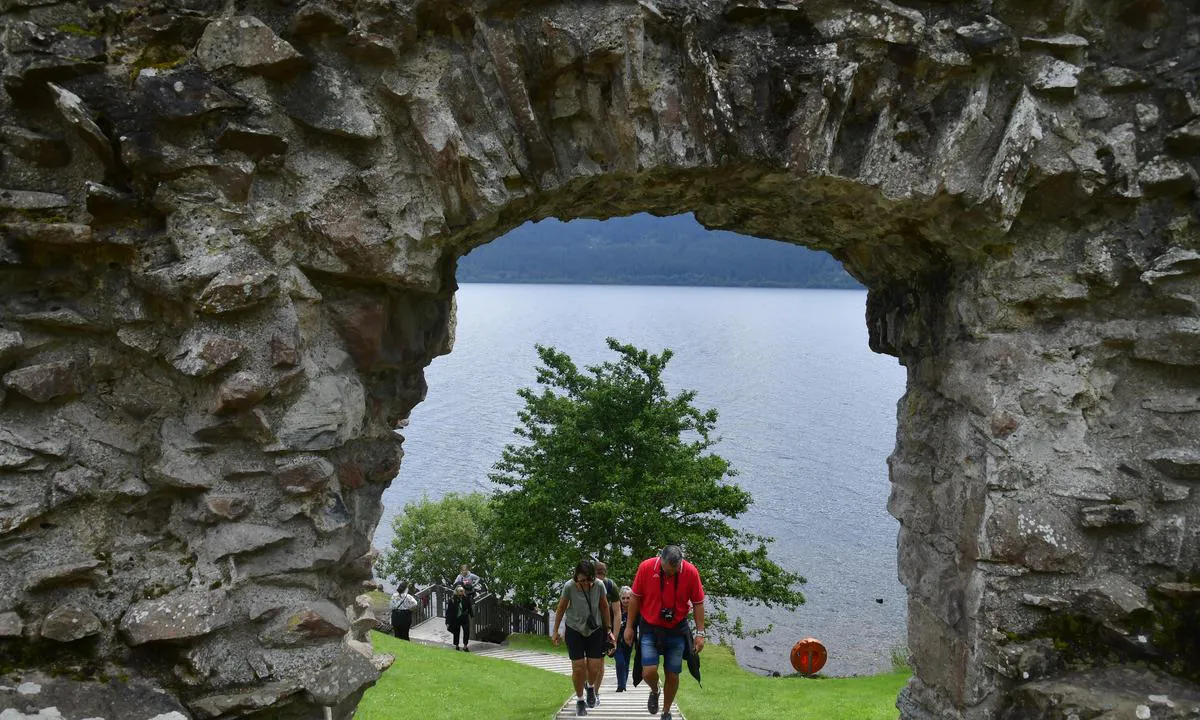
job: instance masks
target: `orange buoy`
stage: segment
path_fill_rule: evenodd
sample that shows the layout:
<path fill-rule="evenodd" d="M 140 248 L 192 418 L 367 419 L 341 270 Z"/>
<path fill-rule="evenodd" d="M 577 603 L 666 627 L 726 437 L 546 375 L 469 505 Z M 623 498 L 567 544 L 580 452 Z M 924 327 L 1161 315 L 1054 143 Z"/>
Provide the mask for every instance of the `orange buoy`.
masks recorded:
<path fill-rule="evenodd" d="M 825 665 L 827 658 L 827 651 L 825 647 L 819 640 L 810 637 L 798 641 L 793 647 L 790 654 L 790 662 L 797 672 L 804 675 L 811 675 L 816 673 Z"/>

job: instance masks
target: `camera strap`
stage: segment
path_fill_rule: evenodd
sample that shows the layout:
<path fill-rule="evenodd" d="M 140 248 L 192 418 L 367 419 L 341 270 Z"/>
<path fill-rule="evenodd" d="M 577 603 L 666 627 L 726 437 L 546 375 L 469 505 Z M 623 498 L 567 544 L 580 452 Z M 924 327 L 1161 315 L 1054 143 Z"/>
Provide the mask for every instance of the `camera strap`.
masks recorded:
<path fill-rule="evenodd" d="M 672 602 L 670 607 L 674 608 L 676 603 L 678 591 L 679 577 L 682 573 L 685 560 L 681 560 L 679 571 L 673 576 L 674 582 L 674 590 Z M 663 571 L 661 557 L 658 560 L 658 574 L 660 582 L 660 603 L 662 602 L 665 585 L 665 574 Z M 662 603 L 661 607 L 666 607 L 665 603 Z"/>
<path fill-rule="evenodd" d="M 588 608 L 589 615 L 588 616 L 590 621 L 596 613 L 593 609 L 590 599 L 590 590 L 586 591 L 581 591 L 584 595 Z M 596 587 L 593 583 L 593 588 Z"/>

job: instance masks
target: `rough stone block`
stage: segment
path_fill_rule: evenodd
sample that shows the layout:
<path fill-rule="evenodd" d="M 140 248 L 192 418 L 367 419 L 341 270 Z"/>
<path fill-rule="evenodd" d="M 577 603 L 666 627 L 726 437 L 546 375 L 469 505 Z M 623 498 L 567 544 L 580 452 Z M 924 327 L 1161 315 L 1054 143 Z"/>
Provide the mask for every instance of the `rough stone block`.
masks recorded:
<path fill-rule="evenodd" d="M 215 412 L 221 414 L 244 410 L 251 407 L 267 396 L 271 389 L 271 385 L 267 380 L 257 373 L 249 371 L 242 371 L 233 374 L 222 383 L 217 392 Z"/>
<path fill-rule="evenodd" d="M 34 211 L 59 209 L 69 207 L 71 203 L 69 199 L 58 194 L 24 190 L 0 189 L 0 210 Z"/>
<path fill-rule="evenodd" d="M 56 586 L 76 583 L 82 581 L 90 581 L 94 579 L 94 571 L 104 565 L 102 561 L 93 559 L 84 561 L 62 564 L 41 569 L 31 573 L 26 579 L 26 589 L 31 592 L 42 591 Z"/>
<path fill-rule="evenodd" d="M 202 312 L 212 314 L 222 314 L 241 310 L 252 307 L 275 295 L 277 291 L 277 275 L 273 270 L 261 269 L 241 272 L 227 272 L 217 276 L 205 287 L 197 301 L 197 307 Z"/>
<path fill-rule="evenodd" d="M 255 16 L 241 15 L 213 20 L 206 28 L 196 48 L 197 58 L 204 69 L 210 71 L 232 66 L 264 74 L 279 74 L 300 69 L 305 63 L 303 56 Z"/>
<path fill-rule="evenodd" d="M 81 383 L 74 361 L 56 361 L 24 367 L 7 373 L 3 378 L 3 385 L 36 402 L 43 403 L 59 398 L 77 394 L 81 388 Z"/>
<path fill-rule="evenodd" d="M 1097 528 L 1140 525 L 1146 522 L 1147 514 L 1143 505 L 1136 502 L 1125 502 L 1083 507 L 1081 511 L 1081 524 L 1086 527 Z"/>
<path fill-rule="evenodd" d="M 255 552 L 274 545 L 290 540 L 295 537 L 293 533 L 275 527 L 246 523 L 221 524 L 207 532 L 203 546 L 204 553 L 213 560 L 218 560 L 226 556 Z"/>
<path fill-rule="evenodd" d="M 205 522 L 229 521 L 236 520 L 246 515 L 253 510 L 255 503 L 251 498 L 233 495 L 205 494 L 202 502 Z"/>
<path fill-rule="evenodd" d="M 1153 467 L 1169 477 L 1184 480 L 1200 480 L 1200 449 L 1194 448 L 1171 448 L 1158 451 L 1145 458 Z"/>
<path fill-rule="evenodd" d="M 1197 172 L 1188 164 L 1165 155 L 1160 155 L 1146 162 L 1138 171 L 1138 179 L 1147 195 L 1154 197 L 1174 196 L 1190 193 L 1197 183 Z"/>
<path fill-rule="evenodd" d="M 135 86 L 153 112 L 168 120 L 180 120 L 194 118 L 220 110 L 234 109 L 244 106 L 241 101 L 215 84 L 208 76 L 193 68 L 186 67 L 182 69 L 161 71 L 154 68 L 145 68 L 139 72 L 135 81 Z"/>
<path fill-rule="evenodd" d="M 173 356 L 171 362 L 180 372 L 195 377 L 204 377 L 212 374 L 228 365 L 241 356 L 245 349 L 244 345 L 230 338 L 210 334 L 186 339 Z"/>
<path fill-rule="evenodd" d="M 371 140 L 378 136 L 379 131 L 371 112 L 360 90 L 350 83 L 348 78 L 325 66 L 316 66 L 296 79 L 283 102 L 287 112 L 290 116 L 313 129 L 352 139 Z"/>
<path fill-rule="evenodd" d="M 43 619 L 40 631 L 41 636 L 59 642 L 70 642 L 100 633 L 103 628 L 101 621 L 91 611 L 72 604 L 65 604 L 57 607 L 53 610 Z"/>
<path fill-rule="evenodd" d="M 332 638 L 341 638 L 351 629 L 343 610 L 325 600 L 306 607 L 279 615 L 273 623 L 259 635 L 259 640 L 268 647 L 288 647 L 328 641 Z"/>
<path fill-rule="evenodd" d="M 120 629 L 132 646 L 149 642 L 179 640 L 204 636 L 231 622 L 230 604 L 224 590 L 176 592 L 160 598 L 141 601 L 132 606 L 121 619 Z"/>
<path fill-rule="evenodd" d="M 9 125 L 0 128 L 0 139 L 11 151 L 17 157 L 42 167 L 60 167 L 68 164 L 71 160 L 70 148 L 63 140 L 55 136 L 41 133 L 18 126 Z"/>
<path fill-rule="evenodd" d="M 20 616 L 17 612 L 8 612 L 0 613 L 0 638 L 14 638 L 21 637 L 24 626 Z"/>
<path fill-rule="evenodd" d="M 332 463 L 325 459 L 318 456 L 309 456 L 305 455 L 286 459 L 280 462 L 275 475 L 276 482 L 283 491 L 290 494 L 306 494 L 323 489 L 334 476 L 335 469 Z"/>
<path fill-rule="evenodd" d="M 317 704 L 329 706 L 334 706 L 363 691 L 379 679 L 380 672 L 371 660 L 356 652 L 345 651 L 340 653 L 333 663 L 311 674 L 305 684 L 306 690 Z"/>

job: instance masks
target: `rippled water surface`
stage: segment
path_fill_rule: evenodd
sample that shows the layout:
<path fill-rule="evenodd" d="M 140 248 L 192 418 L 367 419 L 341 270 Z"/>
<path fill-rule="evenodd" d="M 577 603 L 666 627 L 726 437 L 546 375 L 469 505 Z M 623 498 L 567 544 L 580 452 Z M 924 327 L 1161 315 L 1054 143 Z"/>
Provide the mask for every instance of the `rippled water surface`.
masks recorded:
<path fill-rule="evenodd" d="M 887 456 L 894 446 L 896 402 L 904 392 L 904 371 L 894 358 L 869 352 L 864 317 L 865 291 L 564 285 L 464 285 L 459 289 L 457 339 L 452 355 L 436 359 L 427 370 L 429 397 L 412 413 L 400 476 L 384 495 L 385 511 L 374 541 L 382 549 L 391 541 L 391 520 L 407 501 L 451 491 L 491 490 L 486 476 L 511 436 L 521 402 L 515 391 L 535 381 L 535 342 L 565 350 L 580 366 L 614 358 L 603 342 L 608 335 L 656 351 L 669 346 L 676 353 L 666 372 L 669 390 L 696 389 L 698 406 L 718 408 L 720 442 L 714 449 L 740 470 L 736 482 L 754 494 L 755 504 L 738 522 L 746 530 L 774 536 L 773 559 L 807 577 L 807 603 L 794 612 L 749 607 L 742 612 L 751 625 L 775 625 L 769 635 L 734 643 L 741 663 L 757 670 L 790 672 L 786 653 L 800 637 L 815 636 L 829 647 L 828 675 L 845 675 L 889 670 L 891 650 L 905 642 L 904 591 L 896 579 L 896 521 L 887 514 Z"/>

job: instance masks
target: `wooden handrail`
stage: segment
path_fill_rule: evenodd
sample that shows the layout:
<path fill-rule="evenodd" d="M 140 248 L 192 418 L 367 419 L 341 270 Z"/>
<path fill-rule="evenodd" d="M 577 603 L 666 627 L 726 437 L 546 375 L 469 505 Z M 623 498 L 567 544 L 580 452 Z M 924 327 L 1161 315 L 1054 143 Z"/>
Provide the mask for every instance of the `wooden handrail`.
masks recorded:
<path fill-rule="evenodd" d="M 506 637 L 509 633 L 518 632 L 549 635 L 549 614 L 518 608 L 502 600 L 498 595 L 490 591 L 478 595 L 473 602 L 474 613 L 471 624 L 472 637 L 480 637 L 484 635 Z M 444 617 L 449 599 L 454 593 L 453 589 L 439 583 L 435 583 L 420 590 L 415 595 L 418 603 L 413 612 L 413 626 L 437 617 Z"/>

